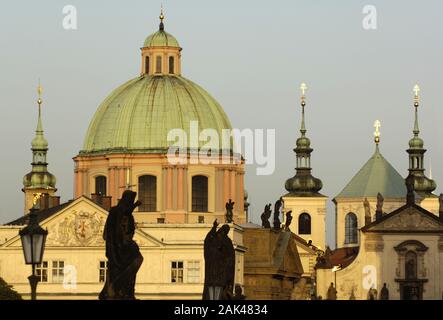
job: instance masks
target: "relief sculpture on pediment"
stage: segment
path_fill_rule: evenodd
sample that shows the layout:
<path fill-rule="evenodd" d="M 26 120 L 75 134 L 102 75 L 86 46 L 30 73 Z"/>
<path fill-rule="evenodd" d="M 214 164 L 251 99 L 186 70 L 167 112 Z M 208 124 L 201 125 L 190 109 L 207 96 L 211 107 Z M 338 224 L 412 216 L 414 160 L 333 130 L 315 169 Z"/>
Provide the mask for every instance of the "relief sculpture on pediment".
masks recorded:
<path fill-rule="evenodd" d="M 48 235 L 47 244 L 50 246 L 97 246 L 104 245 L 104 241 L 102 236 L 104 225 L 104 218 L 96 212 L 77 211 L 75 210 L 63 218 L 61 222 L 59 222 L 52 226 Z"/>

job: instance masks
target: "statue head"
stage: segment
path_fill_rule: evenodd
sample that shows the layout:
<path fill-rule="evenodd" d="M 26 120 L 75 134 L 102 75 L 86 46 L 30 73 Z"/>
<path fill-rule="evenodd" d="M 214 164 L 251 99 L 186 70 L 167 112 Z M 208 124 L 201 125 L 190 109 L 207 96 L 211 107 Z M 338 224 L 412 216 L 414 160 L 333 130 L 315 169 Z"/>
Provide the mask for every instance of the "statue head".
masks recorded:
<path fill-rule="evenodd" d="M 120 201 L 119 200 L 119 205 L 129 206 L 133 204 L 134 204 L 136 197 L 137 193 L 130 190 L 125 190 L 122 195 L 122 197 Z"/>
<path fill-rule="evenodd" d="M 218 230 L 218 234 L 222 236 L 228 236 L 230 229 L 229 225 L 226 224 L 224 225 Z"/>

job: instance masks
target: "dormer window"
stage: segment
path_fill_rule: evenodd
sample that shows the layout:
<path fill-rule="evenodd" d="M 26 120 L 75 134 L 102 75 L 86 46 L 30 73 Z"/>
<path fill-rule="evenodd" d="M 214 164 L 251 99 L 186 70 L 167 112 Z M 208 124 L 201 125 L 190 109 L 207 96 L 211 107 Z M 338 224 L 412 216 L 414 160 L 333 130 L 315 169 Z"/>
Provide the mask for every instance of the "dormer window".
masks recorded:
<path fill-rule="evenodd" d="M 156 59 L 156 73 L 162 73 L 162 58 L 161 56 L 157 56 Z"/>
<path fill-rule="evenodd" d="M 169 74 L 174 74 L 174 58 L 175 57 L 171 56 L 169 58 Z"/>

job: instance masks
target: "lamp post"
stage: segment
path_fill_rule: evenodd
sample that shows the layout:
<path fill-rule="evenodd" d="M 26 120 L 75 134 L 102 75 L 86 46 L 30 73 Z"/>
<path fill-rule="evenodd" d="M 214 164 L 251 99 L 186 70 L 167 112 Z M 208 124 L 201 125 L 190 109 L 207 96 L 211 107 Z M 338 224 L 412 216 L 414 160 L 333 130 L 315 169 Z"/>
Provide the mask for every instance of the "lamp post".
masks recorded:
<path fill-rule="evenodd" d="M 18 232 L 20 236 L 25 260 L 25 264 L 32 265 L 32 274 L 28 278 L 31 288 L 31 299 L 36 301 L 36 291 L 39 278 L 36 274 L 35 270 L 36 264 L 41 264 L 43 256 L 46 238 L 48 233 L 46 229 L 45 231 L 38 223 L 37 218 L 37 213 L 38 209 L 32 208 L 30 211 L 28 225 Z"/>
<path fill-rule="evenodd" d="M 342 268 L 341 264 L 339 264 L 337 265 L 332 268 L 332 272 L 334 272 L 334 285 L 336 291 L 337 289 L 337 282 L 336 284 L 337 278 L 337 271 L 341 270 Z"/>

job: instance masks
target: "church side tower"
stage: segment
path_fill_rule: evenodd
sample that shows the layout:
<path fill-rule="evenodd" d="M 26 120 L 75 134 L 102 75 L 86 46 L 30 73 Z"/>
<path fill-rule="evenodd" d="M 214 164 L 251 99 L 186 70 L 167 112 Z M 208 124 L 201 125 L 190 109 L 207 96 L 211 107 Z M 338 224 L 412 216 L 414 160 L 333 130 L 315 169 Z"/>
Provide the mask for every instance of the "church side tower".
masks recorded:
<path fill-rule="evenodd" d="M 413 132 L 413 136 L 409 142 L 409 149 L 406 150 L 409 156 L 409 175 L 413 175 L 414 185 L 414 189 L 420 199 L 416 202 L 420 202 L 420 205 L 427 210 L 432 212 L 437 215 L 439 211 L 439 204 L 437 195 L 433 194 L 433 192 L 437 186 L 435 181 L 425 176 L 424 161 L 424 155 L 426 151 L 424 148 L 424 141 L 419 137 L 418 110 L 420 99 L 419 95 L 420 89 L 417 84 L 414 88 L 414 100 L 415 116 Z"/>
<path fill-rule="evenodd" d="M 32 168 L 31 172 L 25 175 L 23 179 L 23 187 L 22 191 L 25 193 L 24 210 L 26 215 L 33 206 L 33 202 L 36 195 L 41 194 L 46 194 L 52 197 L 56 191 L 56 178 L 47 169 L 48 165 L 47 161 L 48 143 L 44 135 L 41 113 L 42 100 L 41 96 L 42 88 L 39 84 L 38 89 L 38 117 L 36 133 L 34 138 L 31 142 L 33 159 L 31 164 Z"/>
<path fill-rule="evenodd" d="M 306 136 L 305 115 L 305 111 L 306 101 L 305 97 L 306 85 L 303 83 L 300 88 L 302 93 L 301 100 L 301 105 L 302 109 L 301 116 L 301 126 L 300 130 L 301 136 L 297 139 L 294 151 L 296 155 L 296 175 L 286 181 L 285 186 L 288 193 L 283 196 L 284 206 L 284 213 L 292 210 L 293 222 L 290 230 L 307 241 L 312 240 L 312 244 L 316 246 L 324 249 L 326 245 L 326 230 L 325 226 L 326 208 L 327 197 L 319 193 L 322 188 L 322 184 L 321 180 L 312 176 L 311 171 L 311 154 L 313 150 L 310 146 L 310 139 Z"/>

